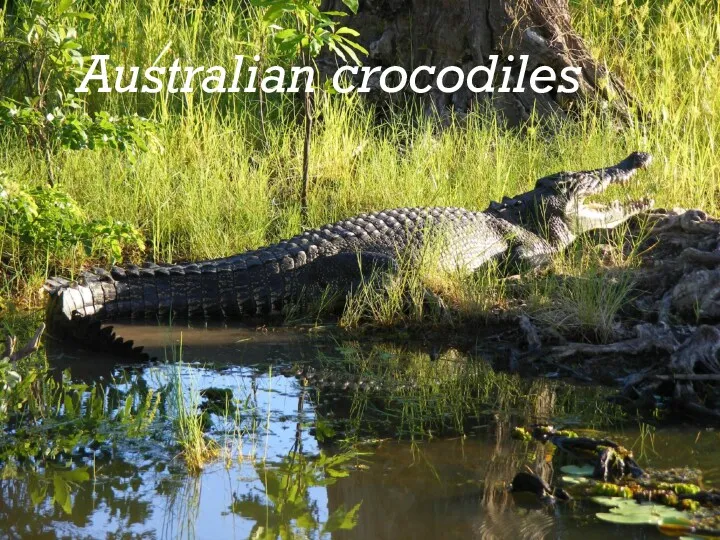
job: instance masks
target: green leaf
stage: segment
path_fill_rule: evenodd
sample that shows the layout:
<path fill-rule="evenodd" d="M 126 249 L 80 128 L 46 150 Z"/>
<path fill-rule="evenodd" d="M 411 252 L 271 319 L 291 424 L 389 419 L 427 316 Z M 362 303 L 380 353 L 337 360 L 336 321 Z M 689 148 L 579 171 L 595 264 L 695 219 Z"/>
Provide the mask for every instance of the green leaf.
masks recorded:
<path fill-rule="evenodd" d="M 32 475 L 30 478 L 28 489 L 29 488 L 32 503 L 36 506 L 45 501 L 47 494 L 47 484 L 44 482 L 39 482 L 37 475 Z"/>
<path fill-rule="evenodd" d="M 367 55 L 368 53 L 367 49 L 366 49 L 361 45 L 347 38 L 340 36 L 337 38 L 347 45 L 353 48 L 362 53 Z"/>
<path fill-rule="evenodd" d="M 342 0 L 343 4 L 347 6 L 353 13 L 357 13 L 357 12 L 359 8 L 359 0 Z"/>
<path fill-rule="evenodd" d="M 89 20 L 93 20 L 95 19 L 95 15 L 85 12 L 70 12 L 65 15 L 68 17 L 83 19 Z"/>
<path fill-rule="evenodd" d="M 347 471 L 335 469 L 326 469 L 326 473 L 331 477 L 336 478 L 340 478 L 347 477 L 350 475 Z"/>
<path fill-rule="evenodd" d="M 60 16 L 64 14 L 72 5 L 74 2 L 74 0 L 60 0 L 58 3 L 56 11 L 57 15 Z"/>
<path fill-rule="evenodd" d="M 66 471 L 63 471 L 59 473 L 67 482 L 73 482 L 78 483 L 85 482 L 90 480 L 90 474 L 87 468 L 78 468 Z"/>
<path fill-rule="evenodd" d="M 335 510 L 329 517 L 323 528 L 322 534 L 330 533 L 339 530 L 351 530 L 357 525 L 358 513 L 362 503 L 362 501 L 346 512 L 344 505 Z"/>
<path fill-rule="evenodd" d="M 284 40 L 292 38 L 294 38 L 299 35 L 299 33 L 296 29 L 292 28 L 282 30 L 275 35 L 275 38 L 279 40 Z"/>
<path fill-rule="evenodd" d="M 264 469 L 258 469 L 258 475 L 265 489 L 267 497 L 272 501 L 276 501 L 279 497 L 281 493 L 281 484 L 280 480 L 275 472 Z"/>
<path fill-rule="evenodd" d="M 362 64 L 362 63 L 354 51 L 350 48 L 344 43 L 338 41 L 338 45 L 348 54 L 355 64 L 359 65 Z"/>
<path fill-rule="evenodd" d="M 351 28 L 345 27 L 340 27 L 335 33 L 339 35 L 342 34 L 348 34 L 357 37 L 360 35 L 357 31 Z"/>
<path fill-rule="evenodd" d="M 53 495 L 54 502 L 60 506 L 66 514 L 70 514 L 72 511 L 72 502 L 69 491 L 69 487 L 66 481 L 59 475 L 55 475 L 53 478 L 54 496 Z"/>
<path fill-rule="evenodd" d="M 337 48 L 337 45 L 335 41 L 331 41 L 328 43 L 328 47 L 330 51 L 335 53 L 338 56 L 345 62 L 347 62 L 346 56 L 345 55 L 342 51 Z"/>
<path fill-rule="evenodd" d="M 560 468 L 561 472 L 568 475 L 574 476 L 578 476 L 591 477 L 594 473 L 594 467 L 590 465 L 577 466 L 573 465 L 567 465 Z"/>
<path fill-rule="evenodd" d="M 656 525 L 661 522 L 661 518 L 658 516 L 654 516 L 642 514 L 638 515 L 628 515 L 605 513 L 597 513 L 596 516 L 600 520 L 612 523 L 619 524 L 635 525 L 639 524 L 646 525 Z"/>
<path fill-rule="evenodd" d="M 317 7 L 311 4 L 308 4 L 303 8 L 311 15 L 315 18 L 322 21 L 327 19 L 328 18 L 322 14 Z"/>
<path fill-rule="evenodd" d="M 639 504 L 635 501 L 630 500 L 614 501 L 615 498 L 602 498 L 594 497 L 592 500 L 601 504 L 614 504 L 614 507 L 610 509 L 608 513 L 599 513 L 595 516 L 604 521 L 620 524 L 645 524 L 656 525 L 662 522 L 663 519 L 687 519 L 690 517 L 688 513 L 682 512 L 674 508 L 660 504 L 652 503 L 647 503 Z"/>
<path fill-rule="evenodd" d="M 301 529 L 306 530 L 310 530 L 316 526 L 316 522 L 311 513 L 307 512 L 300 516 L 296 520 L 296 525 Z"/>
<path fill-rule="evenodd" d="M 268 23 L 273 23 L 278 19 L 287 11 L 288 11 L 286 7 L 282 5 L 276 6 L 269 8 L 263 17 L 263 20 Z"/>
<path fill-rule="evenodd" d="M 63 49 L 78 49 L 81 47 L 79 43 L 74 41 L 66 41 L 61 44 L 60 48 Z"/>
<path fill-rule="evenodd" d="M 585 477 L 563 476 L 562 475 L 561 480 L 562 482 L 569 485 L 577 485 L 587 483 L 589 480 Z"/>
<path fill-rule="evenodd" d="M 232 503 L 231 510 L 232 512 L 240 515 L 246 518 L 251 519 L 259 523 L 265 523 L 267 515 L 273 516 L 273 508 L 254 500 L 237 500 Z"/>
<path fill-rule="evenodd" d="M 593 496 L 590 500 L 594 502 L 603 506 L 610 507 L 616 507 L 628 504 L 636 504 L 634 500 L 628 499 L 621 497 L 597 496 Z"/>
<path fill-rule="evenodd" d="M 36 506 L 43 502 L 47 495 L 46 490 L 34 489 L 30 492 L 32 504 Z"/>

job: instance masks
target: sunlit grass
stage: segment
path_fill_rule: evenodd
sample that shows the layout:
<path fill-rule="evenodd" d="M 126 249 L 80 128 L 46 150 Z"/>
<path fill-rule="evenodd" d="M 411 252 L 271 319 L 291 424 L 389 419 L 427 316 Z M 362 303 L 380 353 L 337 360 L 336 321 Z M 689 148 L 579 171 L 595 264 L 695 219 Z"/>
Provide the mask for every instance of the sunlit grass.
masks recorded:
<path fill-rule="evenodd" d="M 536 288 L 532 292 L 531 301 L 536 304 L 530 309 L 537 321 L 567 336 L 575 336 L 592 341 L 606 342 L 614 338 L 619 312 L 634 295 L 632 275 L 622 274 L 613 276 L 596 270 L 586 272 L 582 275 L 549 277 L 533 284 Z"/>
<path fill-rule="evenodd" d="M 583 238 L 568 250 L 557 255 L 549 269 L 536 277 L 525 280 L 516 294 L 525 298 L 523 311 L 529 315 L 537 322 L 567 336 L 585 340 L 607 342 L 616 337 L 620 311 L 637 296 L 632 269 L 640 263 L 640 246 L 647 236 L 648 226 L 641 221 L 634 236 L 628 233 L 626 224 L 604 234 L 600 242 Z"/>
<path fill-rule="evenodd" d="M 392 326 L 401 322 L 410 323 L 427 322 L 439 316 L 438 306 L 431 306 L 428 301 L 429 290 L 426 286 L 427 280 L 437 272 L 438 243 L 429 242 L 421 253 L 398 253 L 398 268 L 392 272 L 374 272 L 363 278 L 362 285 L 348 297 L 340 322 L 341 326 L 352 327 L 368 321 L 379 326 Z"/>

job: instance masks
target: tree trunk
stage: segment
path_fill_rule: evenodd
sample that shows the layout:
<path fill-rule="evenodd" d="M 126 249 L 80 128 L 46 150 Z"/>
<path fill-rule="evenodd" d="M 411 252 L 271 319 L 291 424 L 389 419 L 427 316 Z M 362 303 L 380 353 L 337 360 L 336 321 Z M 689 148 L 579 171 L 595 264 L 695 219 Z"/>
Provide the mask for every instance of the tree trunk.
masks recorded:
<path fill-rule="evenodd" d="M 310 155 L 313 124 L 313 120 L 312 99 L 311 94 L 306 92 L 304 102 L 305 132 L 303 146 L 303 157 L 301 187 L 301 216 L 303 227 L 308 223 L 308 192 Z"/>
<path fill-rule="evenodd" d="M 466 75 L 475 67 L 490 64 L 489 55 L 498 55 L 499 59 L 495 74 L 495 93 L 473 93 L 465 85 L 452 94 L 443 93 L 435 87 L 424 98 L 427 112 L 447 117 L 452 112 L 460 116 L 477 107 L 491 106 L 509 126 L 523 124 L 535 111 L 538 118 L 554 115 L 565 117 L 589 103 L 600 103 L 615 116 L 627 121 L 629 97 L 621 83 L 591 57 L 582 39 L 572 29 L 567 0 L 361 0 L 358 13 L 342 20 L 342 24 L 360 31 L 360 42 L 370 51 L 365 65 L 378 66 L 401 66 L 409 72 L 421 65 L 436 66 L 436 74 L 445 67 L 454 66 L 462 68 Z M 582 67 L 578 93 L 557 93 L 558 81 L 549 93 L 535 93 L 528 84 L 529 74 L 541 66 L 551 67 L 558 76 L 565 67 Z M 503 67 L 511 66 L 511 87 L 515 86 L 521 71 L 520 55 L 529 55 L 523 93 L 497 91 L 502 82 Z M 378 90 L 372 94 L 382 100 L 398 98 L 399 94 L 389 95 Z M 341 0 L 328 0 L 328 9 L 342 10 Z M 418 78 L 418 85 L 433 84 L 432 77 Z"/>

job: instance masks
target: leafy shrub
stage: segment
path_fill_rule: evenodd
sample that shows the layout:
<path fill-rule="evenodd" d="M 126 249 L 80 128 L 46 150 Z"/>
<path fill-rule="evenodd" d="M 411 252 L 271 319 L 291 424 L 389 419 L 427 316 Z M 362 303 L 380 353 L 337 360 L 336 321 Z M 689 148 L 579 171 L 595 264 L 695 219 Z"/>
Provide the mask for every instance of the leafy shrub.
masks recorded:
<path fill-rule="evenodd" d="M 0 222 L 6 235 L 14 239 L 22 246 L 32 247 L 36 250 L 56 253 L 79 246 L 83 247 L 87 255 L 106 258 L 115 263 L 122 259 L 124 249 L 129 248 L 144 250 L 144 237 L 137 229 L 127 223 L 111 220 L 89 220 L 73 199 L 58 187 L 31 188 L 27 189 L 9 179 L 0 171 Z"/>
<path fill-rule="evenodd" d="M 76 10 L 76 0 L 61 0 L 57 2 L 31 0 L 17 5 L 8 25 L 6 36 L 0 35 L 0 88 L 6 97 L 0 100 L 0 127 L 20 130 L 27 137 L 31 150 L 40 150 L 46 163 L 49 183 L 54 185 L 54 176 L 52 155 L 58 148 L 75 150 L 107 147 L 129 152 L 131 160 L 136 152 L 148 150 L 147 140 L 153 137 L 154 123 L 137 115 L 112 116 L 104 110 L 92 116 L 86 112 L 86 102 L 71 92 L 85 74 L 83 68 L 85 62 L 78 32 L 78 27 L 87 32 L 87 23 L 95 18 L 92 14 Z"/>
<path fill-rule="evenodd" d="M 9 99 L 0 100 L 0 125 L 20 129 L 25 135 L 35 138 L 37 134 L 43 132 L 50 142 L 63 148 L 74 150 L 110 148 L 129 152 L 131 158 L 139 151 L 148 151 L 147 140 L 154 129 L 154 123 L 138 115 L 118 117 L 102 111 L 91 117 L 82 110 L 83 102 L 72 95 L 49 112 L 36 108 L 34 99 L 28 98 L 22 103 Z"/>

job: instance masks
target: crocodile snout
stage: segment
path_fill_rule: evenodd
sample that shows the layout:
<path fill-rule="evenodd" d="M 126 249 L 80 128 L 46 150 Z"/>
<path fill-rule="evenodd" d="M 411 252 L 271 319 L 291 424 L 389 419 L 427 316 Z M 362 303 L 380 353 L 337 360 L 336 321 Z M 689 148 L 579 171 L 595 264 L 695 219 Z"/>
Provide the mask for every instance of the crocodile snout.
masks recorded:
<path fill-rule="evenodd" d="M 644 152 L 633 152 L 626 160 L 630 168 L 645 168 L 650 165 L 653 159 L 652 155 L 648 153 Z"/>

